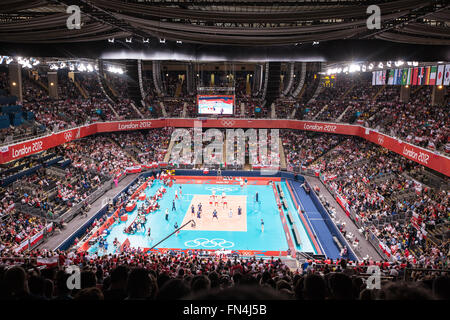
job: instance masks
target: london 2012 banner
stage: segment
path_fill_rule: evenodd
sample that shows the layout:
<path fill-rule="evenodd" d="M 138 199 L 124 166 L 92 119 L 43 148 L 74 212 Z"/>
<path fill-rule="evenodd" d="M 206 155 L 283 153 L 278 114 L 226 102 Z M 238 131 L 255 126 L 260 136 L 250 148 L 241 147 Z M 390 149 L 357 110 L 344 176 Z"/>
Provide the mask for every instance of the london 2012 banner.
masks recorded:
<path fill-rule="evenodd" d="M 103 122 L 90 124 L 17 143 L 13 143 L 0 148 L 0 164 L 12 161 L 52 148 L 70 141 L 76 140 L 96 133 L 138 130 L 167 127 L 186 128 L 194 128 L 196 122 L 200 122 L 203 128 L 227 128 L 282 129 L 289 129 L 311 131 L 336 134 L 359 136 L 374 143 L 382 146 L 407 158 L 446 175 L 450 177 L 450 158 L 440 153 L 434 152 L 403 141 L 394 137 L 389 136 L 359 125 L 342 124 L 326 122 L 319 122 L 295 120 L 246 119 L 225 118 L 221 119 L 208 119 L 202 120 L 196 119 L 170 118 L 168 119 L 157 119 L 126 121 Z"/>

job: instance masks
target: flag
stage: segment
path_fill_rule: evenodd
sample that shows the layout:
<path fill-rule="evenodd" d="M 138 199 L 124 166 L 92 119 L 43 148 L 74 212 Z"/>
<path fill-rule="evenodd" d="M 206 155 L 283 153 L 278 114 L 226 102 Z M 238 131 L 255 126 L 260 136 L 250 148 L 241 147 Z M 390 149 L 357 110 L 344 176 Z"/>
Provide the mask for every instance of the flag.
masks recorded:
<path fill-rule="evenodd" d="M 439 65 L 437 70 L 436 81 L 436 85 L 441 85 L 443 84 L 444 74 L 444 70 L 445 66 L 443 65 Z"/>
<path fill-rule="evenodd" d="M 394 79 L 394 70 L 392 69 L 389 70 L 388 85 L 393 85 Z"/>
<path fill-rule="evenodd" d="M 450 64 L 447 64 L 445 67 L 444 77 L 443 84 L 447 86 L 450 84 Z"/>
<path fill-rule="evenodd" d="M 407 85 L 411 85 L 412 81 L 411 82 L 412 78 L 412 68 L 409 68 L 408 71 L 407 75 L 407 79 L 406 83 Z"/>
<path fill-rule="evenodd" d="M 37 258 L 37 265 L 40 266 L 45 266 L 49 268 L 58 266 L 58 256 L 52 256 L 54 257 L 42 258 Z"/>
<path fill-rule="evenodd" d="M 425 67 L 424 74 L 425 72 L 424 77 L 424 84 L 426 85 L 430 85 L 430 75 L 431 67 L 429 66 L 427 67 Z"/>
<path fill-rule="evenodd" d="M 436 83 L 436 76 L 437 66 L 431 66 L 430 70 L 430 74 L 429 85 L 435 85 Z"/>
<path fill-rule="evenodd" d="M 418 68 L 414 68 L 413 76 L 412 85 L 417 85 L 418 79 L 418 70 L 419 72 Z"/>
<path fill-rule="evenodd" d="M 377 73 L 377 71 L 373 71 L 372 74 L 372 85 L 376 85 Z"/>
<path fill-rule="evenodd" d="M 420 67 L 419 69 L 418 76 L 418 80 L 417 85 L 423 85 L 424 83 L 424 78 L 423 80 L 424 74 L 424 67 Z"/>
<path fill-rule="evenodd" d="M 407 75 L 408 69 L 403 69 L 402 72 L 401 85 L 406 85 L 407 83 Z"/>
<path fill-rule="evenodd" d="M 385 85 L 386 83 L 386 76 L 387 70 L 383 70 L 382 73 L 382 81 L 381 85 Z"/>
<path fill-rule="evenodd" d="M 398 84 L 402 84 L 402 69 L 398 69 L 397 77 L 397 81 L 394 83 Z"/>

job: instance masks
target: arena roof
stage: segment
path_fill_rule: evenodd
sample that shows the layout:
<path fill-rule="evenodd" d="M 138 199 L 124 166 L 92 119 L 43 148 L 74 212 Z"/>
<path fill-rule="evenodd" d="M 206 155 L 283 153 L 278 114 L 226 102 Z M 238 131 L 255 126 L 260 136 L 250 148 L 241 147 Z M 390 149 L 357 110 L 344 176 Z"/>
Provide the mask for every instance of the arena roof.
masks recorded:
<path fill-rule="evenodd" d="M 303 0 L 299 1 L 285 0 L 272 1 L 266 0 L 247 0 L 243 1 L 231 0 L 100 0 L 2 0 L 0 11 L 0 42 L 14 44 L 50 44 L 54 45 L 81 44 L 93 45 L 115 41 L 122 44 L 124 48 L 132 48 L 139 44 L 151 43 L 159 45 L 160 39 L 170 42 L 198 46 L 249 46 L 274 47 L 278 46 L 314 44 L 345 40 L 379 40 L 394 44 L 446 46 L 450 44 L 449 22 L 450 18 L 450 8 L 444 0 L 401 0 L 393 1 L 379 0 L 369 1 L 347 0 Z M 69 5 L 78 5 L 81 11 L 81 29 L 67 29 L 66 22 L 69 16 L 66 10 Z M 381 29 L 367 29 L 367 20 L 370 15 L 367 11 L 368 5 L 378 5 L 381 10 Z"/>

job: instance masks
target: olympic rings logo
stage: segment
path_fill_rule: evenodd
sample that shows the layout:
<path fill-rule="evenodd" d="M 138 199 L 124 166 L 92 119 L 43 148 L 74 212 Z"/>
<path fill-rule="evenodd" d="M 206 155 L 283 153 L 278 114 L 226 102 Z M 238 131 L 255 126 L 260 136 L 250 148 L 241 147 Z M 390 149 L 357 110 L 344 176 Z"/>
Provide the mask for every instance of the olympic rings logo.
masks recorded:
<path fill-rule="evenodd" d="M 221 120 L 221 124 L 226 127 L 232 127 L 235 123 L 235 121 L 233 120 Z"/>
<path fill-rule="evenodd" d="M 228 241 L 224 239 L 217 239 L 219 238 L 208 240 L 210 239 L 204 238 L 198 238 L 194 240 L 189 240 L 185 242 L 185 246 L 190 247 L 199 247 L 199 246 L 207 248 L 214 248 L 218 246 L 219 247 L 223 249 L 228 248 L 234 247 L 234 243 L 230 241 Z"/>
<path fill-rule="evenodd" d="M 72 137 L 72 132 L 70 131 L 64 133 L 64 138 L 66 141 L 70 141 Z"/>
<path fill-rule="evenodd" d="M 378 142 L 380 145 L 383 144 L 384 140 L 384 137 L 380 135 L 378 137 Z"/>

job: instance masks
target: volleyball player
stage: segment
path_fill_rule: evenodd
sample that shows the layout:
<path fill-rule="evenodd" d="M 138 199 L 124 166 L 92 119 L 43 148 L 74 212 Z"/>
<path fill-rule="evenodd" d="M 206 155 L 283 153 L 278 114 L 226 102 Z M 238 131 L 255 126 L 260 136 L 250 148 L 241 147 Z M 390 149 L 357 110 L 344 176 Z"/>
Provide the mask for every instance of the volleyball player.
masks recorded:
<path fill-rule="evenodd" d="M 168 221 L 169 212 L 168 208 L 166 208 L 165 215 L 165 220 Z"/>
<path fill-rule="evenodd" d="M 174 227 L 175 230 L 178 229 L 178 225 L 177 222 L 175 222 Z M 180 232 L 178 231 L 175 233 L 177 237 L 178 234 Z"/>
<path fill-rule="evenodd" d="M 261 232 L 264 232 L 264 222 L 262 218 L 261 221 Z"/>
<path fill-rule="evenodd" d="M 226 204 L 227 207 L 226 193 L 224 191 L 222 194 L 222 200 L 223 206 L 224 208 Z"/>
<path fill-rule="evenodd" d="M 195 217 L 195 209 L 193 203 L 191 206 L 191 216 L 194 217 Z"/>
<path fill-rule="evenodd" d="M 238 207 L 238 215 L 241 215 L 242 213 L 242 209 L 239 205 Z"/>
<path fill-rule="evenodd" d="M 151 238 L 151 228 L 149 225 L 149 228 L 147 232 L 147 236 L 149 237 L 150 241 L 154 240 Z"/>
<path fill-rule="evenodd" d="M 213 212 L 213 218 L 212 216 L 213 220 L 215 217 L 218 221 L 217 211 L 215 208 Z"/>
<path fill-rule="evenodd" d="M 173 200 L 173 202 L 172 211 L 176 211 L 175 200 Z"/>
<path fill-rule="evenodd" d="M 229 218 L 232 218 L 233 214 L 232 210 L 230 207 L 229 214 Z"/>

